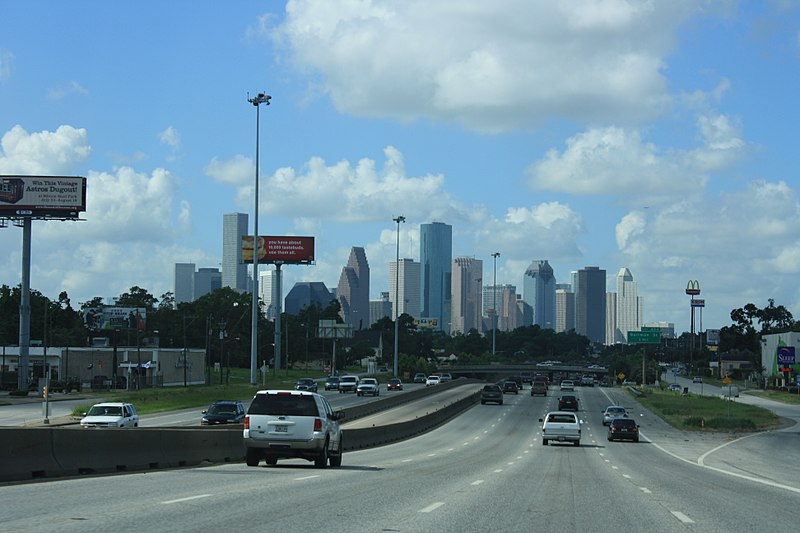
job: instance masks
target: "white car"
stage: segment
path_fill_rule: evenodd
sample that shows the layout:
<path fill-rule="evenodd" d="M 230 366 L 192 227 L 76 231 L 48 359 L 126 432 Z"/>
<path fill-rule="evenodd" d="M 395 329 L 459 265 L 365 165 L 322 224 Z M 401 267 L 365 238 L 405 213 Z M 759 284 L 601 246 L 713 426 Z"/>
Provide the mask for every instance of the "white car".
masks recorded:
<path fill-rule="evenodd" d="M 432 375 L 427 378 L 426 383 L 426 387 L 429 386 L 437 385 L 441 383 L 440 377 L 436 375 Z"/>
<path fill-rule="evenodd" d="M 368 395 L 375 396 L 379 396 L 379 384 L 377 378 L 362 378 L 359 383 L 356 389 L 357 396 L 363 396 Z"/>
<path fill-rule="evenodd" d="M 452 375 L 449 373 L 443 373 L 440 377 L 440 383 L 448 382 L 452 381 Z"/>
<path fill-rule="evenodd" d="M 563 391 L 574 391 L 574 382 L 571 380 L 562 380 L 560 384 L 560 390 Z"/>
<path fill-rule="evenodd" d="M 79 423 L 82 428 L 129 428 L 138 427 L 139 417 L 135 408 L 131 403 L 111 402 L 95 404 L 84 416 Z"/>
<path fill-rule="evenodd" d="M 575 446 L 580 446 L 581 432 L 581 426 L 582 422 L 575 413 L 559 411 L 546 413 L 545 417 L 539 420 L 542 424 L 541 435 L 542 433 L 542 444 L 546 446 L 552 440 L 560 442 L 570 442 Z"/>
<path fill-rule="evenodd" d="M 626 409 L 624 407 L 615 405 L 611 405 L 606 408 L 603 412 L 603 425 L 605 426 L 609 425 L 611 421 L 617 418 L 626 418 L 628 417 Z"/>

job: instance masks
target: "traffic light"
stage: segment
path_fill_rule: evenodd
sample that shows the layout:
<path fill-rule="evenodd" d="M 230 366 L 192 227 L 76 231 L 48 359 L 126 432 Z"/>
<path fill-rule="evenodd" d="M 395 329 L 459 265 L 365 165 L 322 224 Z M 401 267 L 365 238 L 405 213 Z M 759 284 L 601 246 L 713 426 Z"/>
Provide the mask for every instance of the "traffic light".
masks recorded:
<path fill-rule="evenodd" d="M 48 395 L 48 388 L 45 384 L 45 386 L 43 386 L 43 398 L 46 399 L 47 399 Z"/>

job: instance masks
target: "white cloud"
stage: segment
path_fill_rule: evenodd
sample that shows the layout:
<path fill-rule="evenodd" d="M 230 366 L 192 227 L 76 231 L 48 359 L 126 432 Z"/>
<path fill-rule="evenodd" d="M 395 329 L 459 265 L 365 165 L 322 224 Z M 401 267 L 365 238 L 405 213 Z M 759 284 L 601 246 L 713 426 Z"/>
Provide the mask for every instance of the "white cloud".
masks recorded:
<path fill-rule="evenodd" d="M 0 49 L 0 84 L 7 82 L 11 77 L 14 55 L 10 51 L 6 50 Z"/>
<path fill-rule="evenodd" d="M 45 131 L 30 134 L 17 124 L 3 136 L 0 142 L 0 173 L 10 174 L 49 175 L 66 175 L 73 172 L 92 154 L 85 129 L 78 129 L 65 125 L 60 126 L 55 132 Z"/>
<path fill-rule="evenodd" d="M 205 168 L 204 172 L 215 180 L 221 183 L 235 185 L 241 185 L 253 182 L 255 169 L 252 159 L 238 155 L 227 161 L 222 161 L 214 157 Z"/>
<path fill-rule="evenodd" d="M 692 3 L 672 2 L 583 1 L 579 4 L 504 0 L 487 3 L 466 3 L 461 0 L 429 2 L 405 0 L 370 2 L 295 0 L 287 3 L 285 21 L 277 27 L 261 26 L 261 30 L 286 47 L 299 70 L 315 70 L 322 76 L 327 94 L 341 111 L 363 116 L 392 117 L 403 121 L 421 117 L 454 121 L 477 131 L 495 132 L 534 127 L 554 117 L 571 117 L 579 120 L 629 122 L 659 115 L 670 100 L 664 73 L 666 55 L 672 51 L 674 30 L 696 9 Z"/>
<path fill-rule="evenodd" d="M 617 225 L 615 230 L 617 245 L 620 250 L 624 250 L 630 238 L 643 233 L 646 227 L 646 220 L 643 212 L 637 211 L 626 214 Z"/>
<path fill-rule="evenodd" d="M 63 86 L 53 88 L 48 91 L 48 99 L 56 101 L 61 100 L 70 95 L 76 94 L 79 95 L 85 95 L 89 93 L 88 89 L 84 88 L 79 82 L 72 80 Z"/>
<path fill-rule="evenodd" d="M 170 147 L 176 150 L 181 147 L 181 138 L 180 134 L 176 129 L 170 126 L 163 131 L 159 134 L 159 139 L 161 143 Z"/>

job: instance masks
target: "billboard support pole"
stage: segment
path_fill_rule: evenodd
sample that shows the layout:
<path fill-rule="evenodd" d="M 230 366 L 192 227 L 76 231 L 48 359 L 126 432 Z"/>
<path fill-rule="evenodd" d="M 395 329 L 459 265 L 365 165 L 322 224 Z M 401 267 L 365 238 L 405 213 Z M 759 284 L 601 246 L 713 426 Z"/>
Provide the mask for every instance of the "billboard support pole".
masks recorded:
<path fill-rule="evenodd" d="M 281 367 L 281 316 L 282 312 L 281 297 L 282 293 L 281 280 L 281 263 L 276 263 L 276 272 L 275 281 L 277 288 L 275 292 L 278 296 L 276 304 L 277 308 L 277 312 L 275 321 L 274 344 L 274 372 Z"/>
<path fill-rule="evenodd" d="M 21 295 L 20 306 L 19 345 L 18 389 L 23 390 L 28 388 L 29 382 L 29 357 L 30 335 L 30 281 L 32 221 L 32 219 L 25 216 L 22 220 L 23 237 Z"/>

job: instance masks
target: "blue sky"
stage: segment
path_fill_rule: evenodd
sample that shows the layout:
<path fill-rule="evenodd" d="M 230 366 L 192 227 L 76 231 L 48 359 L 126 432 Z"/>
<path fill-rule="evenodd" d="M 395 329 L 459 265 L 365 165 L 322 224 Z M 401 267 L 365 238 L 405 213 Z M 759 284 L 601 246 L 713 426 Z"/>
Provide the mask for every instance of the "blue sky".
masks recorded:
<path fill-rule="evenodd" d="M 395 255 L 395 216 L 406 216 L 400 237 L 401 256 L 419 258 L 418 227 L 437 220 L 453 225 L 455 255 L 478 257 L 491 270 L 491 253 L 498 252 L 497 281 L 522 287 L 522 274 L 533 259 L 549 259 L 559 282 L 569 282 L 569 272 L 591 264 L 606 269 L 610 291 L 620 268 L 629 267 L 645 300 L 645 321 L 674 321 L 677 331 L 689 330 L 688 280 L 699 280 L 705 301 L 703 328 L 728 326 L 730 310 L 752 302 L 762 308 L 771 297 L 800 317 L 800 217 L 797 128 L 800 87 L 800 9 L 795 1 L 673 1 L 421 1 L 157 2 L 115 3 L 6 0 L 0 17 L 0 174 L 82 175 L 88 177 L 88 206 L 84 222 L 33 222 L 32 287 L 53 299 L 65 289 L 75 305 L 97 296 L 112 297 L 138 284 L 158 297 L 173 289 L 173 263 L 194 262 L 200 267 L 220 266 L 222 214 L 253 211 L 255 110 L 246 98 L 262 90 L 272 96 L 272 105 L 261 108 L 260 234 L 316 236 L 317 264 L 284 269 L 285 291 L 297 281 L 320 280 L 334 288 L 351 246 L 365 246 L 372 273 L 372 298 L 388 289 L 387 270 Z M 21 230 L 0 228 L 0 284 L 20 284 Z"/>

